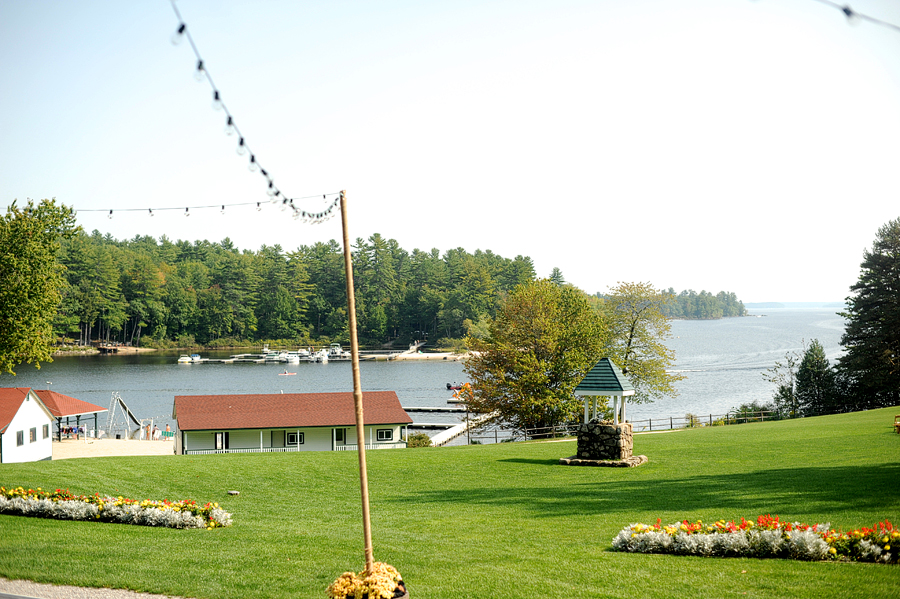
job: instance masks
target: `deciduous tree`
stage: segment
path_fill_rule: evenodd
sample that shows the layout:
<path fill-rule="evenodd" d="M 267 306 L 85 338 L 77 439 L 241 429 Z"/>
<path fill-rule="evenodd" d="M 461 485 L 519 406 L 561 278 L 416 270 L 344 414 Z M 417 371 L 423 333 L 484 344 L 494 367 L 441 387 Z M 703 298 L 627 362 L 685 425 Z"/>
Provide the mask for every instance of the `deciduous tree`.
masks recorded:
<path fill-rule="evenodd" d="M 608 334 L 600 314 L 592 308 L 586 294 L 574 287 L 557 285 L 549 280 L 538 280 L 517 287 L 498 311 L 486 340 L 470 336 L 467 341 L 474 354 L 466 361 L 465 370 L 473 383 L 474 393 L 469 402 L 471 408 L 487 413 L 494 413 L 497 418 L 518 429 L 538 429 L 572 421 L 580 412 L 582 404 L 573 392 L 576 385 L 603 354 L 608 342 Z"/>
<path fill-rule="evenodd" d="M 664 344 L 671 336 L 669 319 L 663 314 L 663 307 L 670 299 L 670 295 L 655 289 L 650 283 L 618 283 L 604 299 L 601 308 L 609 324 L 611 342 L 606 354 L 622 371 L 635 388 L 635 394 L 628 399 L 634 403 L 650 402 L 665 396 L 678 396 L 674 384 L 685 377 L 676 373 L 666 372 L 674 366 L 675 353 Z"/>
<path fill-rule="evenodd" d="M 39 368 L 41 362 L 51 360 L 52 326 L 61 299 L 60 290 L 64 285 L 63 269 L 57 258 L 61 239 L 71 235 L 75 228 L 72 208 L 56 204 L 55 200 L 43 200 L 36 205 L 30 199 L 22 210 L 14 202 L 0 220 L 0 373 L 16 374 L 12 368 L 23 363 L 33 363 Z"/>

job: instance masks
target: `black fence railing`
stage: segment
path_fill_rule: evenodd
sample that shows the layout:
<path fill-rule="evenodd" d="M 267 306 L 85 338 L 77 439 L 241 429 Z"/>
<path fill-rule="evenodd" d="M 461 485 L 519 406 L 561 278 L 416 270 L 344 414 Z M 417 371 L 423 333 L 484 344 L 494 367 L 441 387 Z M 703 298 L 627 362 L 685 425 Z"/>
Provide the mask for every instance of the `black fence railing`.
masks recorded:
<path fill-rule="evenodd" d="M 715 415 L 716 414 L 701 415 L 687 414 L 682 417 L 661 417 L 630 421 L 634 432 L 647 432 L 693 428 L 708 426 L 724 426 L 777 419 L 777 413 L 770 411 L 745 412 L 741 411 Z M 496 427 L 486 430 L 471 432 L 468 436 L 468 442 L 476 444 L 509 442 L 513 441 L 562 438 L 575 436 L 581 423 L 572 423 L 548 427 L 519 430 Z"/>

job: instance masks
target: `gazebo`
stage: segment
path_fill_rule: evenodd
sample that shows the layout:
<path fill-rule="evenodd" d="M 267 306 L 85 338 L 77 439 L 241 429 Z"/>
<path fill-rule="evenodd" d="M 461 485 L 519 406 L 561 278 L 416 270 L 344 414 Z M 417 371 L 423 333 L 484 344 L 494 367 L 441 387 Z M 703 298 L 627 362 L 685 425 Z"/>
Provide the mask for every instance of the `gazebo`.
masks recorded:
<path fill-rule="evenodd" d="M 584 397 L 584 421 L 579 427 L 577 435 L 577 455 L 560 459 L 560 464 L 586 466 L 618 466 L 633 467 L 647 462 L 647 456 L 633 456 L 633 444 L 632 425 L 626 421 L 625 406 L 627 397 L 635 394 L 634 388 L 621 371 L 609 358 L 601 358 L 576 387 L 573 393 Z M 597 397 L 613 397 L 613 423 L 599 421 L 597 415 Z"/>
<path fill-rule="evenodd" d="M 625 422 L 625 397 L 634 395 L 635 391 L 633 386 L 625 377 L 621 370 L 608 358 L 604 357 L 599 360 L 574 390 L 574 394 L 585 397 L 584 406 L 584 420 L 585 424 L 597 418 L 597 397 L 612 397 L 613 413 L 613 421 L 615 425 Z M 621 398 L 621 406 L 617 405 Z"/>

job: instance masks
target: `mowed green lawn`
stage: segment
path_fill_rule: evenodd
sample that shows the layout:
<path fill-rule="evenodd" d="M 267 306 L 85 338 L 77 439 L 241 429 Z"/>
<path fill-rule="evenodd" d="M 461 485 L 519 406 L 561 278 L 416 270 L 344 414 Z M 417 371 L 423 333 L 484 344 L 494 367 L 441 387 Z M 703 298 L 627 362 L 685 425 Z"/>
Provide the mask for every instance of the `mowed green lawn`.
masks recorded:
<path fill-rule="evenodd" d="M 900 567 L 850 563 L 806 563 L 783 560 L 723 559 L 614 553 L 609 542 L 623 526 L 636 522 L 754 518 L 767 513 L 808 523 L 827 522 L 847 530 L 885 519 L 900 522 L 900 436 L 891 431 L 898 408 L 862 413 L 635 436 L 635 453 L 648 455 L 651 462 L 633 470 L 557 466 L 557 459 L 574 454 L 574 441 L 378 451 L 368 453 L 375 558 L 398 567 L 416 598 L 761 597 L 900 597 Z M 215 500 L 234 515 L 232 528 L 184 531 L 146 527 L 0 516 L 0 576 L 58 583 L 127 588 L 150 592 L 221 599 L 325 597 L 325 587 L 345 570 L 360 570 L 364 563 L 356 453 L 303 453 L 84 459 L 0 466 L 0 485 L 68 489 L 77 493 L 106 493 L 134 498 Z M 239 498 L 225 494 L 239 489 Z"/>

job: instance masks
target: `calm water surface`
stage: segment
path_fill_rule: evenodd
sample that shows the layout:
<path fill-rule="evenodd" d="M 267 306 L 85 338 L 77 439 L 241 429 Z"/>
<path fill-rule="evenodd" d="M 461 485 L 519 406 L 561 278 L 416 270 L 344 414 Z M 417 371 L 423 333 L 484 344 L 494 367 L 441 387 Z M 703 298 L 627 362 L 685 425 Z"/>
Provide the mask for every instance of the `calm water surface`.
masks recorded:
<path fill-rule="evenodd" d="M 352 391 L 352 375 L 350 362 L 283 364 L 176 364 L 179 353 L 161 352 L 141 355 L 63 356 L 37 370 L 27 365 L 19 368 L 17 377 L 3 375 L 0 385 L 49 389 L 107 408 L 113 392 L 118 392 L 138 418 L 154 418 L 161 428 L 174 422 L 170 416 L 175 395 Z M 649 404 L 628 406 L 628 418 L 633 420 L 693 414 L 721 414 L 745 402 L 770 400 L 774 389 L 760 374 L 791 350 L 800 350 L 803 340 L 819 339 L 832 363 L 840 353 L 839 342 L 845 322 L 833 309 L 772 309 L 751 311 L 751 317 L 704 321 L 673 321 L 670 345 L 676 352 L 676 369 L 688 378 L 678 384 L 679 396 Z M 361 362 L 360 366 L 363 390 L 395 390 L 403 406 L 446 406 L 452 392 L 446 390 L 446 383 L 465 381 L 461 363 L 440 361 Z M 416 422 L 447 422 L 456 416 L 414 412 L 411 416 Z M 203 352 L 204 358 L 228 357 L 229 352 Z M 278 376 L 286 369 L 296 376 Z"/>

